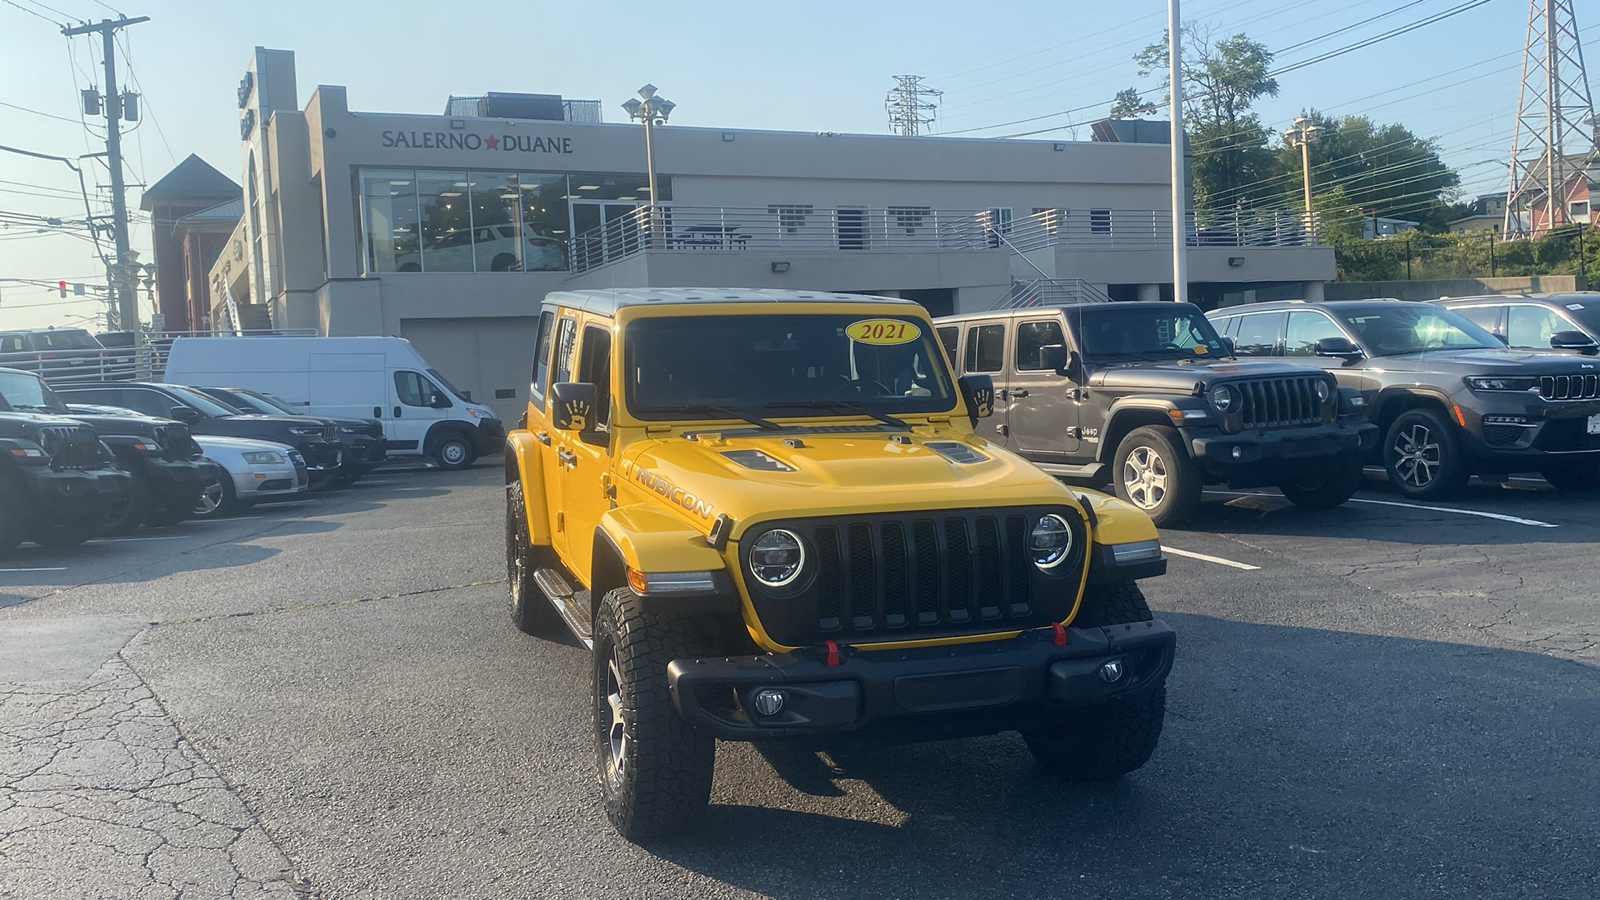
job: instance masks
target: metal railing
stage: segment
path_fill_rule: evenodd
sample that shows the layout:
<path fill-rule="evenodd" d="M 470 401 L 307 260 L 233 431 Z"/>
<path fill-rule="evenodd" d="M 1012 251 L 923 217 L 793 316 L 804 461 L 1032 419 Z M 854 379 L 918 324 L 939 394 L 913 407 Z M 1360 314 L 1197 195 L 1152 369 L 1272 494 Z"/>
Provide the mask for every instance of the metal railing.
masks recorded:
<path fill-rule="evenodd" d="M 92 383 L 106 381 L 156 381 L 161 379 L 172 343 L 177 337 L 209 337 L 234 335 L 207 331 L 165 332 L 149 336 L 141 347 L 0 353 L 0 367 L 35 373 L 52 385 Z M 270 330 L 242 330 L 238 336 L 317 336 L 316 329 L 274 329 Z"/>
<path fill-rule="evenodd" d="M 1070 305 L 1080 303 L 1112 302 L 1110 297 L 1091 283 L 1079 278 L 1061 279 L 1037 279 L 1030 281 L 1014 281 L 1009 290 L 992 305 L 991 309 L 1014 309 Z"/>
<path fill-rule="evenodd" d="M 1022 252 L 1047 248 L 1063 247 L 1093 250 L 1164 249 L 1172 247 L 1171 210 L 1147 210 L 1075 208 L 1045 210 L 1015 221 L 1004 230 L 1010 243 Z M 1283 210 L 1262 211 L 1240 210 L 1195 210 L 1188 212 L 1186 242 L 1188 247 L 1300 247 L 1317 245 L 1318 214 Z"/>

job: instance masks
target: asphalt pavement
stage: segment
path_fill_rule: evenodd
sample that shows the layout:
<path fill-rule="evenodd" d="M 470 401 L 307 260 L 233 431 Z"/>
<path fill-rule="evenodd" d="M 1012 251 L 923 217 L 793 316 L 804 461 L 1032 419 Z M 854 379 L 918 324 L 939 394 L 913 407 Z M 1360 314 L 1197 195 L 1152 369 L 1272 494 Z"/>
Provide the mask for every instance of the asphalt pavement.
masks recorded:
<path fill-rule="evenodd" d="M 1375 897 L 1600 898 L 1600 559 L 1600 509 L 1593 496 L 1555 494 L 1537 481 L 1475 486 L 1452 503 L 1413 504 L 1375 483 L 1337 511 L 1300 511 L 1270 491 L 1209 493 L 1201 524 L 1164 532 L 1170 574 L 1144 584 L 1153 608 L 1180 631 L 1165 732 L 1150 765 L 1113 785 L 1077 786 L 1048 777 L 1014 735 L 925 745 L 840 747 L 828 752 L 720 744 L 713 804 L 704 830 L 642 848 L 617 839 L 598 808 L 584 650 L 522 635 L 509 622 L 503 579 L 500 467 L 488 462 L 464 473 L 397 472 L 303 503 L 258 508 L 246 519 L 187 524 L 58 553 L 31 547 L 0 562 L 0 899 L 142 897 L 514 898 Z"/>

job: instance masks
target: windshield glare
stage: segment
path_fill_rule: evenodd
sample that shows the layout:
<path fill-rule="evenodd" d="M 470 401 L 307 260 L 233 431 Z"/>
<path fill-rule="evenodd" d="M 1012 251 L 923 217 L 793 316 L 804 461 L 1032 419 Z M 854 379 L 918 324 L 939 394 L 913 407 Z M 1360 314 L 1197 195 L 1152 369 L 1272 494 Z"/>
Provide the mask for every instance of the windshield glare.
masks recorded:
<path fill-rule="evenodd" d="M 66 408 L 41 379 L 29 374 L 17 372 L 0 372 L 0 395 L 13 409 L 46 409 L 58 412 L 65 412 Z"/>
<path fill-rule="evenodd" d="M 715 419 L 732 417 L 709 407 L 780 417 L 849 414 L 849 404 L 893 415 L 950 411 L 955 404 L 953 383 L 932 328 L 923 320 L 907 316 L 778 314 L 643 318 L 627 325 L 623 384 L 628 408 L 641 419 Z M 845 405 L 826 409 L 826 403 Z"/>
<path fill-rule="evenodd" d="M 1128 308 L 1109 305 L 1083 308 L 1067 318 L 1079 338 L 1079 345 L 1086 358 L 1127 356 L 1172 358 L 1217 357 L 1224 355 L 1221 341 L 1210 321 L 1198 309 L 1190 307 L 1169 311 L 1140 307 Z"/>
<path fill-rule="evenodd" d="M 209 396 L 186 387 L 174 385 L 163 386 L 174 395 L 208 416 L 217 417 L 227 417 L 239 415 L 240 411 L 223 405 Z"/>
<path fill-rule="evenodd" d="M 1367 352 L 1374 356 L 1389 356 L 1438 350 L 1481 349 L 1505 349 L 1505 345 L 1488 332 L 1456 313 L 1440 308 L 1393 304 L 1380 306 L 1370 305 L 1352 309 L 1338 310 L 1340 315 L 1358 334 Z"/>

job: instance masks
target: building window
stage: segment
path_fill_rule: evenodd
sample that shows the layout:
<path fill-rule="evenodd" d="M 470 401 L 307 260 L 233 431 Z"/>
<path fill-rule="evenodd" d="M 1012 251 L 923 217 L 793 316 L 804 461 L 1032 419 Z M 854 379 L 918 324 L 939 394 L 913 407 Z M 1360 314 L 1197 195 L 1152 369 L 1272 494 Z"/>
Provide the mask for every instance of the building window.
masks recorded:
<path fill-rule="evenodd" d="M 417 175 L 417 192 L 421 207 L 421 243 L 423 272 L 470 272 L 474 270 L 474 237 L 467 175 L 465 171 L 418 170 Z"/>
<path fill-rule="evenodd" d="M 416 193 L 416 173 L 412 170 L 383 170 L 364 170 L 361 177 L 367 245 L 367 268 L 369 273 L 406 272 L 421 271 L 419 208 Z"/>
<path fill-rule="evenodd" d="M 1585 200 L 1583 201 L 1572 201 L 1569 205 L 1569 213 L 1572 218 L 1588 217 L 1589 213 L 1589 201 Z"/>
<path fill-rule="evenodd" d="M 805 225 L 806 217 L 814 211 L 813 205 L 769 205 L 768 212 L 778 216 L 780 225 L 788 233 L 792 234 Z"/>
<path fill-rule="evenodd" d="M 907 234 L 911 234 L 923 225 L 926 216 L 931 213 L 931 207 L 913 207 L 891 206 L 886 208 L 888 214 L 893 217 L 896 227 L 903 228 Z"/>
<path fill-rule="evenodd" d="M 559 174 L 537 174 L 523 173 L 518 176 L 519 182 L 522 231 L 523 271 L 563 271 L 568 269 L 567 250 L 570 225 L 566 198 L 568 186 L 567 176 Z"/>
<path fill-rule="evenodd" d="M 1111 209 L 1090 209 L 1090 234 L 1112 234 L 1112 228 Z"/>

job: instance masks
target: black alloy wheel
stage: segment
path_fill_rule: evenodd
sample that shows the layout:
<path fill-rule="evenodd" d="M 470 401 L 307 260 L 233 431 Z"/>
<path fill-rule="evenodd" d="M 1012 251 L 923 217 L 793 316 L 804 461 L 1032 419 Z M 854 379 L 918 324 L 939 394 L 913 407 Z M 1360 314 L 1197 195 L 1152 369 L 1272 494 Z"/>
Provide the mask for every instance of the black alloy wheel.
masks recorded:
<path fill-rule="evenodd" d="M 1405 496 L 1415 499 L 1442 499 L 1460 492 L 1465 486 L 1469 475 L 1454 425 L 1446 420 L 1442 413 L 1430 408 L 1413 408 L 1402 413 L 1391 424 L 1386 434 L 1383 456 L 1384 467 L 1391 481 Z"/>

